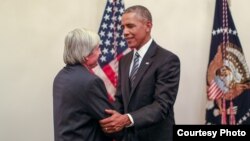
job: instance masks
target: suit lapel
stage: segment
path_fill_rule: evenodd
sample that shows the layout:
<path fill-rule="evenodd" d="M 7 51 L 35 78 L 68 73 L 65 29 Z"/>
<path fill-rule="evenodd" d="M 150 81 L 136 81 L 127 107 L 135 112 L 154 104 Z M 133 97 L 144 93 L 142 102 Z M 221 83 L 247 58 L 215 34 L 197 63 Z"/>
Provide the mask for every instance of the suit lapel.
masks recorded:
<path fill-rule="evenodd" d="M 125 75 L 120 77 L 124 78 L 121 80 L 125 80 L 120 83 L 122 83 L 121 87 L 125 86 L 124 87 L 124 91 L 123 96 L 122 94 L 124 100 L 124 104 L 127 104 L 129 102 L 130 88 L 130 84 L 129 75 L 130 65 L 132 61 L 133 55 L 133 51 L 131 51 L 128 55 L 126 59 L 125 61 L 124 59 L 124 66 L 121 71 L 124 73 L 120 73 Z"/>
<path fill-rule="evenodd" d="M 130 102 L 130 99 L 138 85 L 141 80 L 145 74 L 146 72 L 153 62 L 153 61 L 152 57 L 155 55 L 157 47 L 156 43 L 153 41 L 150 46 L 145 55 L 143 58 L 143 59 L 139 67 L 138 71 L 136 75 L 136 77 L 134 81 L 134 87 L 131 88 L 129 100 Z"/>

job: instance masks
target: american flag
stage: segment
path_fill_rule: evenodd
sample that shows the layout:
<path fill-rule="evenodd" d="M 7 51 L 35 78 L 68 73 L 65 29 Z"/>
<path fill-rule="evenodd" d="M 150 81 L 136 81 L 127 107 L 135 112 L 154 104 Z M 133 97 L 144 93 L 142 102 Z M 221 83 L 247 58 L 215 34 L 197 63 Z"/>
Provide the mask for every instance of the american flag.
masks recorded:
<path fill-rule="evenodd" d="M 212 38 L 210 50 L 210 54 L 207 75 L 207 97 L 206 120 L 206 124 L 228 124 L 233 125 L 246 124 L 250 124 L 250 75 L 247 63 L 245 59 L 243 51 L 238 35 L 238 33 L 234 24 L 227 0 L 216 0 L 216 4 L 214 17 L 214 21 L 212 33 Z"/>
<path fill-rule="evenodd" d="M 107 3 L 105 8 L 104 11 L 101 23 L 98 31 L 101 41 L 100 46 L 101 54 L 99 60 L 98 59 L 99 65 L 93 70 L 95 74 L 96 74 L 103 79 L 104 82 L 107 89 L 110 100 L 113 101 L 116 90 L 117 82 L 118 62 L 120 58 L 128 52 L 130 51 L 127 46 L 126 42 L 122 33 L 123 31 L 122 27 L 121 26 L 121 18 L 122 14 L 124 11 L 124 5 L 123 0 L 107 0 Z"/>

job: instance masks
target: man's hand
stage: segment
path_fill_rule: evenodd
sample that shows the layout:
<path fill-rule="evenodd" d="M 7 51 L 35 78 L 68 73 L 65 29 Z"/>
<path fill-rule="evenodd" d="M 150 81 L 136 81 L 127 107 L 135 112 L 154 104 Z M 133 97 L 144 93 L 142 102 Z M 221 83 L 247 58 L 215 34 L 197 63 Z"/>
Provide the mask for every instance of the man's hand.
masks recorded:
<path fill-rule="evenodd" d="M 100 120 L 99 122 L 101 126 L 103 131 L 106 133 L 112 133 L 121 131 L 124 127 L 130 125 L 131 123 L 131 122 L 128 116 L 127 115 L 123 115 L 114 110 L 106 109 L 105 112 L 111 115 L 110 117 Z"/>

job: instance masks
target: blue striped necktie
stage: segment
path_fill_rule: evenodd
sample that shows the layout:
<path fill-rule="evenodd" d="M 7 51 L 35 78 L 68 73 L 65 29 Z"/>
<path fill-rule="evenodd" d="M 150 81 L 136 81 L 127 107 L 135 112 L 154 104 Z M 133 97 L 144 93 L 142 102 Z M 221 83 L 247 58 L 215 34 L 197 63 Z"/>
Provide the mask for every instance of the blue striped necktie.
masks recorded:
<path fill-rule="evenodd" d="M 136 52 L 134 58 L 132 69 L 130 75 L 130 82 L 131 86 L 133 86 L 133 82 L 136 76 L 137 71 L 138 71 L 139 66 L 139 62 L 140 54 L 139 56 L 138 52 Z"/>

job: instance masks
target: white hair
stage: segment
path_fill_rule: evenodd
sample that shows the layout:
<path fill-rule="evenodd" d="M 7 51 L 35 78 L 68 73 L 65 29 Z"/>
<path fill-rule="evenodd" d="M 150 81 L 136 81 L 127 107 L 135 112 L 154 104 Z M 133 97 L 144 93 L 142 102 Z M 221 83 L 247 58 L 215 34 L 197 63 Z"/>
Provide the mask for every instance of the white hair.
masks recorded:
<path fill-rule="evenodd" d="M 83 59 L 88 56 L 91 53 L 94 48 L 98 46 L 100 41 L 100 36 L 99 38 L 98 34 L 83 28 L 78 28 L 69 32 L 65 38 L 65 42 L 64 51 L 63 57 L 65 64 L 70 64 L 83 63 L 81 62 L 85 60 Z"/>

